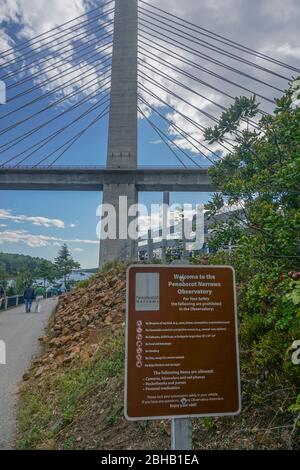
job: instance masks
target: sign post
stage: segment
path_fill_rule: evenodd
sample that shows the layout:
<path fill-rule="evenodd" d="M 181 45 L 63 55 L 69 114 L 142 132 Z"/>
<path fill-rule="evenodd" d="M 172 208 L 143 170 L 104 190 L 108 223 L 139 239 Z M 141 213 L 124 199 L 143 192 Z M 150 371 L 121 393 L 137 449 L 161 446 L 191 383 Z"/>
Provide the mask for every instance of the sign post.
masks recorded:
<path fill-rule="evenodd" d="M 192 422 L 190 418 L 175 418 L 171 420 L 171 450 L 192 450 Z"/>
<path fill-rule="evenodd" d="M 241 407 L 235 278 L 233 269 L 227 266 L 191 266 L 133 265 L 128 269 L 127 276 L 126 364 L 125 387 L 125 415 L 128 420 L 172 419 L 172 449 L 191 450 L 191 417 L 238 415 Z"/>

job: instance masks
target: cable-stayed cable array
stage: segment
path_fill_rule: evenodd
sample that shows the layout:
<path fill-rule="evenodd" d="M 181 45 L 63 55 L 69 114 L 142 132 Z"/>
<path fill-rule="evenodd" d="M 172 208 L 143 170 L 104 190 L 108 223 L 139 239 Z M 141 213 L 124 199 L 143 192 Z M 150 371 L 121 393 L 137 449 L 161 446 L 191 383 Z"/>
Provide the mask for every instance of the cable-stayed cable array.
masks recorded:
<path fill-rule="evenodd" d="M 113 35 L 114 1 L 109 1 L 82 15 L 3 52 L 0 56 L 1 70 L 0 79 L 5 80 L 7 92 L 7 103 L 0 108 L 0 167 L 16 167 L 24 165 L 34 167 L 41 165 L 50 167 L 59 161 L 84 134 L 107 116 L 109 112 Z"/>
<path fill-rule="evenodd" d="M 271 114 L 275 105 L 275 99 L 283 93 L 295 73 L 299 73 L 300 69 L 216 33 L 179 17 L 147 2 L 139 0 L 138 52 L 138 79 L 140 111 L 154 131 L 165 141 L 162 137 L 169 136 L 168 146 L 175 153 L 178 161 L 178 151 L 184 149 L 183 163 L 187 165 L 187 160 L 192 158 L 196 167 L 207 159 L 212 165 L 222 157 L 222 153 L 231 152 L 236 142 L 232 137 L 240 137 L 243 127 L 260 132 L 257 119 L 244 119 L 241 127 L 235 131 L 233 136 L 228 136 L 216 147 L 212 149 L 204 140 L 203 135 L 206 128 L 219 124 L 220 115 L 240 96 L 255 96 L 259 103 L 259 116 Z"/>
<path fill-rule="evenodd" d="M 138 53 L 138 112 L 168 149 L 177 162 L 184 167 L 200 167 L 214 164 L 226 153 L 231 152 L 235 145 L 235 137 L 240 137 L 243 127 L 260 132 L 257 119 L 244 119 L 240 128 L 213 147 L 206 143 L 203 137 L 206 128 L 218 124 L 222 113 L 241 95 L 256 96 L 259 102 L 259 114 L 264 117 L 273 111 L 274 98 L 282 94 L 293 75 L 300 72 L 298 68 L 170 13 L 143 0 L 139 0 Z M 53 165 L 62 158 L 75 143 L 94 126 L 108 115 L 110 104 L 110 86 L 112 61 L 114 1 L 111 0 L 65 23 L 0 53 L 0 79 L 5 81 L 7 92 L 7 104 L 0 107 L 0 166 L 23 166 Z"/>

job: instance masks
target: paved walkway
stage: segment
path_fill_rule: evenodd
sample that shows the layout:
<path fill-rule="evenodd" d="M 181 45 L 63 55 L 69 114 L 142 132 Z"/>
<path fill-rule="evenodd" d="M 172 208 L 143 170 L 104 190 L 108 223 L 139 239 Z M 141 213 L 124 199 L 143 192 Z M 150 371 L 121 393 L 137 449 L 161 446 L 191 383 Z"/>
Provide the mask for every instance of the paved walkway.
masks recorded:
<path fill-rule="evenodd" d="M 39 345 L 38 338 L 43 335 L 43 332 L 47 325 L 50 317 L 56 306 L 57 302 L 55 299 L 48 299 L 43 303 L 42 313 L 38 314 L 33 313 L 26 315 L 24 312 L 24 305 L 0 314 L 0 341 L 4 341 L 6 345 L 6 365 L 0 365 L 0 450 L 11 449 L 14 444 L 16 429 L 15 410 L 16 400 L 16 396 L 18 385 L 29 366 L 33 357 L 39 352 Z"/>

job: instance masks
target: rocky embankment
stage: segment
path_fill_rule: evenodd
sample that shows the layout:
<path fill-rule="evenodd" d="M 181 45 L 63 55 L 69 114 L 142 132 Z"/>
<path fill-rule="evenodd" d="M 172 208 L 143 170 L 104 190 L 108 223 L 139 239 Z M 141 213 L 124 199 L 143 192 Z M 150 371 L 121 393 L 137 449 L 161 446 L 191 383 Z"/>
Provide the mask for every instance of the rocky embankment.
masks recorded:
<path fill-rule="evenodd" d="M 103 337 L 103 328 L 109 326 L 113 334 L 117 334 L 124 327 L 126 290 L 125 270 L 119 272 L 111 271 L 97 275 L 88 286 L 61 297 L 57 310 L 50 323 L 48 334 L 40 338 L 44 354 L 33 362 L 32 367 L 36 369 L 34 377 L 39 378 L 44 374 L 54 372 L 60 367 L 68 364 L 77 359 L 87 359 L 94 356 L 101 346 Z M 25 374 L 24 379 L 30 378 L 30 374 Z"/>

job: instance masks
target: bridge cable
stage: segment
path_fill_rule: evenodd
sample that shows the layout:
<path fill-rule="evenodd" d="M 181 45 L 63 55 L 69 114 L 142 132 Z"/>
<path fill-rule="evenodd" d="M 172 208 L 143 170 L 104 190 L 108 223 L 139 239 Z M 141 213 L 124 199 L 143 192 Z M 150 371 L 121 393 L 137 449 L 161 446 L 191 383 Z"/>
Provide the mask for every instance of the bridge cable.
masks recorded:
<path fill-rule="evenodd" d="M 61 103 L 69 99 L 74 96 L 78 95 L 78 94 L 83 92 L 87 87 L 84 86 L 78 90 L 75 91 L 69 95 L 67 95 L 47 105 L 47 106 L 19 121 L 18 121 L 0 132 L 0 136 L 1 135 L 14 129 L 20 125 L 35 117 Z M 106 77 L 98 82 L 98 84 L 100 84 L 104 81 L 105 82 L 106 81 L 103 86 L 104 87 L 110 83 L 110 76 Z M 98 81 L 99 77 L 98 77 L 89 81 L 88 83 Z M 92 86 L 88 87 L 89 88 Z"/>
<path fill-rule="evenodd" d="M 174 123 L 156 109 L 152 106 L 143 98 L 139 95 L 139 99 L 149 108 L 156 113 L 161 117 L 161 119 L 165 120 L 169 126 L 173 128 L 177 133 L 191 145 L 196 149 L 203 158 L 207 159 L 210 163 L 214 164 L 215 162 L 207 156 L 200 150 L 198 146 L 191 142 L 191 139 L 195 141 L 197 144 L 201 146 L 201 142 L 200 142 L 192 136 L 190 136 L 180 127 Z M 220 160 L 220 156 L 214 152 L 209 152 L 214 154 Z"/>
<path fill-rule="evenodd" d="M 139 84 L 139 88 L 144 92 L 145 92 L 151 96 L 156 100 L 161 102 L 163 104 L 171 109 L 176 113 L 178 114 L 186 120 L 191 124 L 196 127 L 203 133 L 205 132 L 206 128 L 185 114 L 181 112 L 169 103 L 151 91 L 143 84 Z M 230 153 L 232 150 L 225 146 L 222 142 L 217 143 Z M 214 152 L 202 143 L 201 145 L 208 151 L 212 154 Z M 228 142 L 224 138 L 224 142 L 227 142 L 230 146 L 234 145 L 229 142 Z"/>
<path fill-rule="evenodd" d="M 141 112 L 143 116 L 145 116 L 148 122 L 151 123 L 152 127 L 153 127 L 166 139 L 173 145 L 181 152 L 195 165 L 200 169 L 204 168 L 202 167 L 196 162 L 194 160 L 190 155 L 186 152 L 174 141 L 155 124 L 144 114 L 140 108 L 139 109 L 140 113 Z M 187 168 L 186 164 L 185 166 L 184 164 L 185 168 Z M 168 147 L 170 148 L 169 144 Z"/>
<path fill-rule="evenodd" d="M 170 89 L 159 83 L 155 81 L 144 72 L 139 70 L 138 75 L 144 80 L 148 80 L 148 82 L 153 84 L 162 90 L 168 93 L 174 97 L 184 102 L 192 107 L 213 121 L 214 121 L 217 125 L 219 121 L 218 118 L 214 116 L 200 108 L 199 108 L 188 101 L 184 98 L 178 95 L 174 92 L 170 90 Z"/>
<path fill-rule="evenodd" d="M 95 8 L 95 9 L 85 13 L 65 23 L 63 23 L 55 27 L 28 40 L 24 41 L 20 44 L 15 46 L 0 53 L 0 59 L 4 58 L 8 55 L 14 54 L 20 50 L 25 49 L 28 47 L 30 48 L 37 43 L 41 42 L 41 37 L 55 30 L 60 29 L 64 26 L 81 18 L 87 16 L 95 11 L 99 11 L 99 7 Z M 114 12 L 114 7 L 107 11 L 100 14 L 92 18 L 96 18 L 100 19 Z M 92 21 L 89 19 L 75 25 L 75 27 L 81 25 L 81 26 Z M 43 39 L 48 39 L 59 34 L 59 30 L 58 32 Z M 111 0 L 102 6 L 106 6 L 114 0 Z M 75 28 L 73 27 L 66 28 L 66 30 Z M 35 39 L 39 39 L 35 42 L 31 42 L 37 40 Z"/>
<path fill-rule="evenodd" d="M 204 144 L 195 138 L 191 135 L 190 137 L 199 145 L 201 146 L 210 153 L 214 155 L 215 157 L 220 158 L 220 155 L 219 155 Z M 198 124 L 188 117 L 182 113 L 179 112 L 174 108 L 171 105 L 167 104 L 168 108 L 169 107 L 186 120 L 199 129 Z M 166 117 L 167 116 L 161 115 L 157 109 L 153 107 L 155 112 L 159 114 L 164 119 L 171 124 L 173 122 Z M 186 133 L 188 135 L 184 130 L 177 125 L 177 126 L 181 131 Z M 152 107 L 146 100 L 146 105 L 147 105 L 152 108 Z M 139 99 L 144 99 L 141 95 L 137 95 L 141 98 Z M 231 150 L 226 148 L 226 150 L 230 151 Z M 154 93 L 152 96 L 155 97 Z M 160 98 L 155 98 L 158 99 Z"/>
<path fill-rule="evenodd" d="M 197 77 L 193 77 L 200 83 L 235 101 L 236 97 L 216 87 L 209 83 L 204 81 Z M 274 103 L 274 100 L 270 100 L 270 99 L 258 94 L 257 93 L 235 83 L 225 79 L 221 76 L 212 72 L 208 69 L 204 69 L 211 75 L 216 76 L 222 80 L 228 81 L 229 83 L 234 84 L 240 88 L 242 88 L 246 91 L 248 91 L 254 95 L 259 96 L 268 101 Z M 186 74 L 190 79 L 194 76 L 162 58 L 159 59 L 164 62 L 169 66 L 175 70 L 177 70 L 181 73 Z M 152 60 L 159 62 L 156 55 L 139 45 L 139 49 L 146 51 L 150 54 L 155 57 L 155 59 L 151 57 L 147 56 L 146 52 L 142 52 L 142 54 Z M 187 65 L 191 65 L 201 70 L 204 68 L 195 64 L 191 61 L 182 59 L 182 62 L 186 63 Z M 175 55 L 171 55 L 171 58 L 177 59 L 182 56 Z M 260 109 L 260 113 L 265 115 L 269 114 L 264 111 Z M 160 50 L 152 45 L 151 45 L 151 48 Z M 164 54 L 168 54 L 165 51 Z"/>
<path fill-rule="evenodd" d="M 6 80 L 26 71 L 39 66 L 39 69 L 44 71 L 51 66 L 45 68 L 41 65 L 49 62 L 49 59 L 58 61 L 57 63 L 66 62 L 69 58 L 77 61 L 83 55 L 79 55 L 74 59 L 74 50 L 73 45 L 62 47 L 59 52 L 64 52 L 63 56 L 53 57 L 51 52 L 43 61 L 35 60 L 29 64 L 25 65 L 25 66 L 3 76 L 0 78 Z M 105 35 L 100 36 L 94 39 L 95 40 L 90 40 L 81 45 L 76 48 L 76 53 L 81 52 L 90 48 L 98 44 L 100 39 L 102 41 L 113 37 L 113 33 L 105 33 Z M 17 83 L 7 86 L 8 90 L 17 86 L 18 86 L 36 76 L 35 72 L 25 79 L 21 81 L 18 80 Z M 65 53 L 70 51 L 63 50 L 70 46 L 71 53 L 68 55 Z M 108 43 L 103 45 L 99 45 L 99 47 L 103 47 L 111 42 L 112 45 L 112 40 Z M 52 68 L 56 63 L 54 65 L 51 64 Z"/>
<path fill-rule="evenodd" d="M 76 135 L 75 136 L 71 141 L 71 142 L 67 147 L 49 166 L 50 169 L 68 150 L 91 128 L 91 127 L 109 114 L 109 106 L 108 106 L 105 111 L 97 116 L 92 122 Z M 42 161 L 37 164 L 39 164 L 46 160 L 47 159 L 43 159 Z M 61 149 L 56 149 L 55 153 Z M 49 159 L 51 155 L 47 157 Z M 67 143 L 63 144 L 66 145 Z"/>
<path fill-rule="evenodd" d="M 49 92 L 38 97 L 31 101 L 8 113 L 0 117 L 0 121 L 1 120 L 17 112 L 50 96 L 54 94 L 67 88 L 70 84 L 74 85 L 79 82 L 84 78 L 85 79 L 92 75 L 97 71 L 97 72 L 106 70 L 106 72 L 101 74 L 100 76 L 107 74 L 111 68 L 111 63 L 103 68 L 97 68 L 93 71 L 87 75 L 83 74 L 79 79 L 74 81 L 73 79 L 67 81 L 61 86 L 55 88 Z M 70 95 L 64 97 L 59 99 L 59 100 L 49 104 L 43 109 L 46 110 L 53 106 L 62 102 L 70 97 L 80 93 L 85 89 L 86 85 L 100 78 L 98 77 L 88 81 L 85 85 Z M 0 131 L 0 135 L 13 129 L 19 125 L 27 121 L 28 117 Z M 30 116 L 30 118 L 36 115 L 36 114 Z"/>
<path fill-rule="evenodd" d="M 19 164 L 26 160 L 36 153 L 36 152 L 42 148 L 67 129 L 87 115 L 95 109 L 105 104 L 109 101 L 109 95 L 104 96 L 98 103 L 94 104 L 90 107 L 83 113 L 69 123 L 62 127 L 45 138 L 27 148 L 21 152 L 20 152 L 2 164 L 5 165 L 18 158 L 36 147 L 39 147 L 33 151 L 22 160 L 19 163 Z M 101 103 L 103 99 L 105 99 L 105 103 Z"/>
<path fill-rule="evenodd" d="M 29 88 L 24 91 L 17 94 L 7 101 L 8 104 L 39 89 L 44 85 L 48 85 L 62 78 L 73 74 L 74 71 L 77 72 L 85 68 L 86 68 L 85 72 L 87 72 L 94 69 L 96 63 L 102 60 L 102 65 L 112 59 L 112 55 L 110 53 L 101 55 L 100 56 L 98 52 L 92 54 L 93 60 L 88 63 L 88 64 L 84 61 L 79 62 L 76 66 L 71 65 L 65 69 L 64 73 L 59 72 L 51 77 Z M 107 49 L 111 48 L 111 45 L 108 45 L 102 52 Z M 41 75 L 45 74 L 42 71 Z M 75 78 L 81 75 L 76 75 Z"/>
<path fill-rule="evenodd" d="M 187 167 L 180 157 L 177 154 L 168 142 L 167 140 L 162 133 L 152 122 L 143 112 L 140 108 L 139 106 L 138 109 L 138 110 L 152 128 L 157 133 L 159 137 L 165 144 L 169 149 L 174 156 L 175 156 L 176 160 L 178 160 L 184 168 L 188 168 Z"/>
<path fill-rule="evenodd" d="M 211 47 L 206 45 L 205 41 L 198 40 L 192 36 L 186 37 L 181 34 L 173 32 L 173 30 L 164 29 L 164 31 L 168 32 L 194 44 L 196 44 L 205 49 L 207 49 L 223 56 L 227 57 L 232 60 L 245 64 L 258 70 L 262 70 L 264 72 L 280 78 L 289 82 L 290 78 L 270 70 L 257 64 L 253 63 L 231 53 L 216 47 Z M 152 24 L 152 26 L 157 26 L 144 19 L 139 19 L 144 27 L 144 22 Z M 157 33 L 162 34 L 161 32 L 156 30 L 152 28 L 146 24 L 146 26 L 150 30 Z"/>
<path fill-rule="evenodd" d="M 37 52 L 35 52 L 27 57 L 25 57 L 11 61 L 12 65 L 15 65 L 21 62 L 21 63 L 28 59 L 29 58 L 34 57 L 35 62 L 38 63 Z M 68 39 L 61 42 L 61 43 L 57 42 L 53 51 L 57 53 L 59 51 L 64 49 L 60 45 L 66 43 L 68 43 L 63 47 L 65 48 L 69 46 L 72 41 L 70 38 Z M 74 38 L 77 40 L 83 40 L 91 34 L 101 30 L 102 28 L 98 26 L 97 27 L 92 30 L 91 30 L 80 37 L 78 36 Z M 49 48 L 45 50 L 46 54 L 44 57 L 44 55 L 40 58 L 48 57 L 50 53 L 51 55 L 51 51 Z M 5 79 L 7 75 L 10 75 L 9 71 L 6 75 L 0 77 L 1 79 Z M 4 65 L 7 67 L 8 64 Z M 12 72 L 18 72 L 16 71 L 18 70 L 14 71 Z M 60 46 L 58 49 L 57 46 Z M 110 34 L 112 31 L 111 29 Z M 107 34 L 107 32 L 104 33 Z M 32 61 L 31 64 L 32 66 Z"/>
<path fill-rule="evenodd" d="M 166 87 L 151 79 L 148 75 L 143 72 L 139 72 L 139 74 L 144 81 L 146 76 L 146 80 L 167 93 L 168 93 L 177 99 L 178 99 L 184 102 L 202 114 L 203 114 L 208 117 L 212 120 L 217 124 L 219 123 L 219 119 L 209 113 L 204 111 L 203 109 L 199 108 L 182 97 L 178 95 Z M 237 131 L 233 133 L 236 135 L 241 133 L 238 129 Z M 230 152 L 229 148 L 227 150 Z M 224 141 L 226 141 L 225 138 Z"/>
<path fill-rule="evenodd" d="M 140 64 L 145 68 L 152 72 L 153 72 L 165 79 L 172 82 L 177 85 L 199 96 L 205 100 L 220 108 L 223 111 L 227 111 L 226 107 L 207 97 L 196 91 L 184 84 L 173 78 L 161 71 L 159 72 L 152 66 L 148 63 L 140 59 L 138 59 L 144 63 Z M 254 121 L 250 119 L 244 120 L 246 119 L 241 120 L 245 121 L 250 124 L 254 127 L 258 128 L 258 124 Z M 147 63 L 148 67 L 145 65 Z"/>
<path fill-rule="evenodd" d="M 142 0 L 139 1 L 155 10 L 157 10 L 184 23 L 189 26 L 181 25 L 185 27 L 185 28 L 190 29 L 195 32 L 194 28 L 198 28 L 200 34 L 204 35 L 229 46 L 241 50 L 246 53 L 256 56 L 265 60 L 297 72 L 300 72 L 300 69 L 297 68 L 263 53 L 256 50 L 248 47 L 216 33 L 209 30 L 177 16 L 153 5 L 149 4 Z M 157 13 L 153 12 L 151 13 L 157 15 Z M 203 31 L 210 34 L 204 34 Z M 172 21 L 171 19 L 167 21 Z M 193 28 L 189 28 L 192 26 Z"/>
<path fill-rule="evenodd" d="M 168 75 L 146 66 L 143 64 L 141 64 L 142 66 L 143 67 L 153 72 L 153 71 L 160 76 L 169 81 L 184 89 L 193 93 L 218 107 L 224 111 L 227 111 L 227 108 L 204 96 L 198 92 L 189 87 L 175 79 L 174 79 L 169 76 Z M 253 126 L 254 128 L 258 128 L 259 126 L 253 121 L 249 119 L 247 122 Z M 208 113 L 203 110 L 202 109 L 202 113 L 211 118 L 212 117 Z"/>
<path fill-rule="evenodd" d="M 87 96 L 83 98 L 78 102 L 73 105 L 47 121 L 17 137 L 12 139 L 4 144 L 0 145 L 0 150 L 5 149 L 1 152 L 6 152 L 17 145 L 23 141 L 27 138 L 31 136 L 39 130 L 45 127 L 59 118 L 65 115 L 81 106 L 85 103 L 99 95 L 103 93 L 103 90 L 96 93 L 91 93 Z M 94 88 L 95 84 L 91 84 L 88 88 Z"/>
<path fill-rule="evenodd" d="M 200 50 L 195 49 L 188 45 L 184 45 L 180 42 L 172 38 L 171 38 L 160 32 L 157 32 L 162 36 L 162 38 L 158 36 L 148 32 L 140 28 L 139 27 L 139 31 L 149 35 L 151 39 L 150 38 L 151 43 L 153 37 L 168 44 L 178 48 L 188 53 L 207 60 L 212 63 L 228 70 L 239 75 L 244 76 L 253 80 L 257 82 L 282 93 L 284 90 L 268 83 L 243 71 L 225 63 L 204 53 L 199 51 Z M 285 80 L 291 80 L 289 78 Z M 141 35 L 143 38 L 145 37 Z"/>
<path fill-rule="evenodd" d="M 85 117 L 90 114 L 98 108 L 109 102 L 109 98 L 106 94 L 104 103 L 102 103 L 102 98 L 99 103 L 96 103 L 89 107 L 85 112 L 81 114 L 75 119 L 61 128 L 51 134 L 45 138 L 33 145 L 14 156 L 4 163 L 3 166 L 18 158 L 34 148 L 37 147 L 36 149 L 31 152 L 25 157 L 20 161 L 16 164 L 19 165 L 28 159 L 42 148 L 46 146 L 47 144 L 51 142 L 58 136 L 73 125 Z"/>
<path fill-rule="evenodd" d="M 216 53 L 254 68 L 282 79 L 285 80 L 291 80 L 287 77 L 257 64 L 232 53 L 216 46 L 213 44 L 195 37 L 183 31 L 178 28 L 172 26 L 172 30 L 165 28 L 163 30 L 192 43 L 199 45 L 199 46 L 212 51 Z M 160 26 L 143 18 L 140 18 L 141 23 L 146 23 L 146 28 L 147 27 L 154 32 L 158 31 L 147 25 L 149 24 L 159 28 Z M 159 20 L 155 20 L 163 24 L 165 26 L 171 26 Z M 182 34 L 177 33 L 181 32 Z M 177 31 L 179 32 L 172 32 Z"/>

